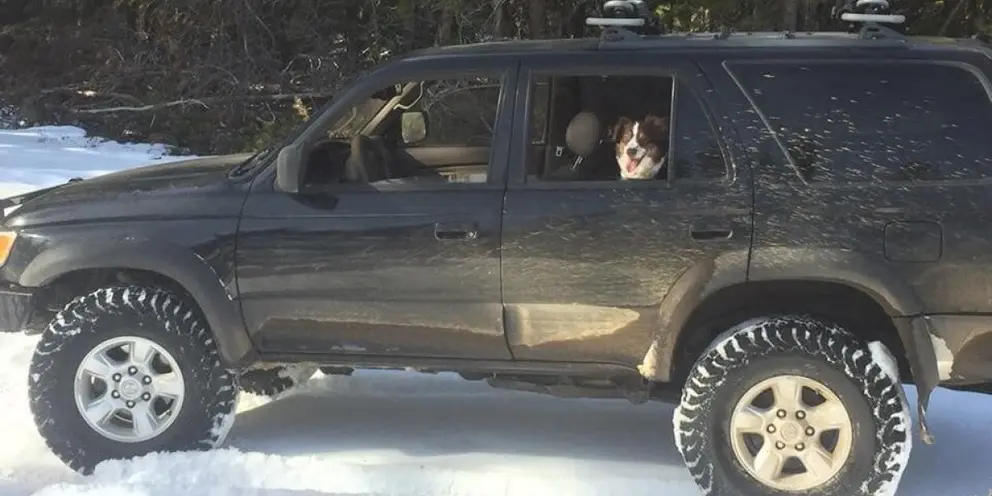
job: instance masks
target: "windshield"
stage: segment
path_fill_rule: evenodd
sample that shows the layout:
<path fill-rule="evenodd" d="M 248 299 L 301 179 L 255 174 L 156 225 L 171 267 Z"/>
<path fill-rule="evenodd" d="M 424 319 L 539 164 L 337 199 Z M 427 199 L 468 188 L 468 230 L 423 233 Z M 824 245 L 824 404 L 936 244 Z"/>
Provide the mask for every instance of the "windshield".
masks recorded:
<path fill-rule="evenodd" d="M 359 133 L 368 123 L 387 103 L 396 93 L 394 88 L 390 87 L 386 90 L 381 91 L 364 100 L 359 102 L 353 106 L 328 127 L 327 136 L 332 139 L 338 139 L 349 140 Z M 233 167 L 231 171 L 231 176 L 239 176 L 254 170 L 258 164 L 263 163 L 268 159 L 270 154 L 278 150 L 278 148 L 267 148 L 258 151 L 246 161 Z M 302 123 L 290 134 L 290 138 L 297 136 L 312 125 L 317 116 L 326 111 L 333 102 L 329 102 L 312 118 Z"/>

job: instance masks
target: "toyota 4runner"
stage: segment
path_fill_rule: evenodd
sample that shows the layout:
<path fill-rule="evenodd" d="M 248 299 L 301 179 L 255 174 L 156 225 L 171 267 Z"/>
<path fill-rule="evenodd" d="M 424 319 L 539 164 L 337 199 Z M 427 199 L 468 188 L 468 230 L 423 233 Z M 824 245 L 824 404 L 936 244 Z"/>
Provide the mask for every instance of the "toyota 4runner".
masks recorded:
<path fill-rule="evenodd" d="M 640 23 L 641 17 L 610 17 L 601 39 L 501 41 L 420 51 L 384 64 L 351 86 L 277 148 L 249 155 L 197 158 L 76 181 L 6 200 L 0 228 L 0 329 L 41 334 L 29 371 L 30 403 L 39 430 L 53 452 L 73 469 L 89 474 L 99 462 L 161 451 L 209 449 L 223 442 L 232 423 L 239 389 L 272 395 L 308 378 L 319 368 L 341 374 L 356 368 L 401 368 L 454 372 L 492 385 L 568 397 L 619 397 L 637 403 L 664 399 L 679 403 L 670 425 L 689 472 L 705 494 L 892 495 L 908 462 L 914 430 L 902 384 L 916 385 L 920 438 L 932 443 L 924 415 L 931 392 L 938 386 L 987 391 L 992 379 L 992 122 L 992 50 L 979 40 L 911 38 L 869 21 L 896 21 L 876 14 L 848 18 L 866 24 L 854 33 L 736 33 L 652 35 L 615 25 Z"/>

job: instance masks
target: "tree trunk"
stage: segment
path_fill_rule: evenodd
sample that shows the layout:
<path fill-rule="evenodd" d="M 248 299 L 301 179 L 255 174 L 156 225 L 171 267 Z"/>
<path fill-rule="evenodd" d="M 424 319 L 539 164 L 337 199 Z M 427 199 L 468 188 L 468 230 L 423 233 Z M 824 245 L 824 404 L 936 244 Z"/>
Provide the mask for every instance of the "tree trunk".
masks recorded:
<path fill-rule="evenodd" d="M 530 0 L 528 4 L 529 24 L 530 37 L 535 40 L 546 37 L 547 23 L 547 17 L 546 4 L 547 0 Z"/>
<path fill-rule="evenodd" d="M 493 33 L 496 38 L 503 39 L 509 39 L 513 37 L 514 28 L 512 16 L 510 14 L 508 4 L 510 0 L 492 0 L 494 12 L 494 24 Z"/>
<path fill-rule="evenodd" d="M 415 48 L 417 43 L 417 25 L 416 20 L 417 4 L 416 0 L 403 0 L 397 4 L 399 13 L 402 17 L 402 22 L 404 34 L 403 45 L 407 51 Z"/>
<path fill-rule="evenodd" d="M 453 36 L 453 31 L 455 23 L 456 7 L 453 2 L 445 2 L 442 7 L 437 38 L 437 45 L 444 46 L 451 44 Z"/>
<path fill-rule="evenodd" d="M 799 0 L 784 0 L 783 11 L 783 26 L 785 30 L 796 31 L 798 23 L 799 4 Z"/>

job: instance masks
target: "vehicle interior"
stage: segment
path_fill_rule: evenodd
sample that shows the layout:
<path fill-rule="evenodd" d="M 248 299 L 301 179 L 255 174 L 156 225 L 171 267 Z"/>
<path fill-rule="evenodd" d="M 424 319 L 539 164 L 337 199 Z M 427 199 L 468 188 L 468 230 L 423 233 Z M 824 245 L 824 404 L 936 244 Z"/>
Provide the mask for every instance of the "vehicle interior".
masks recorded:
<path fill-rule="evenodd" d="M 305 186 L 315 187 L 337 184 L 366 184 L 426 181 L 446 183 L 481 183 L 486 181 L 489 166 L 493 124 L 496 120 L 500 83 L 472 81 L 464 87 L 453 87 L 447 82 L 428 81 L 388 87 L 360 103 L 330 127 L 325 137 L 313 146 L 305 165 Z M 622 116 L 637 121 L 648 115 L 669 117 L 671 113 L 673 85 L 671 78 L 651 76 L 556 76 L 538 80 L 533 86 L 531 117 L 531 145 L 527 159 L 528 181 L 619 180 L 617 164 L 613 128 Z"/>
<path fill-rule="evenodd" d="M 491 115 L 495 118 L 496 106 L 481 112 L 476 107 L 471 113 L 449 108 L 439 110 L 438 85 L 432 81 L 409 83 L 386 88 L 357 105 L 329 129 L 326 136 L 312 148 L 305 166 L 305 184 L 309 187 L 334 184 L 371 184 L 385 182 L 435 181 L 440 182 L 486 182 L 490 156 L 491 124 L 488 134 L 465 135 L 452 139 L 451 135 L 473 127 L 459 123 L 457 117 Z M 499 83 L 469 89 L 482 89 L 495 94 L 494 101 L 498 102 Z M 454 107 L 470 106 L 474 103 L 470 95 L 455 102 Z M 448 87 L 442 98 L 454 93 L 469 94 L 465 89 Z M 440 103 L 450 105 L 452 97 Z M 447 118 L 434 120 L 440 114 Z"/>
<path fill-rule="evenodd" d="M 535 104 L 532 108 L 531 120 L 534 146 L 528 161 L 527 181 L 587 181 L 620 180 L 616 159 L 614 128 L 623 116 L 637 122 L 649 115 L 670 117 L 672 106 L 673 80 L 667 77 L 647 76 L 555 76 L 538 82 L 533 88 Z"/>

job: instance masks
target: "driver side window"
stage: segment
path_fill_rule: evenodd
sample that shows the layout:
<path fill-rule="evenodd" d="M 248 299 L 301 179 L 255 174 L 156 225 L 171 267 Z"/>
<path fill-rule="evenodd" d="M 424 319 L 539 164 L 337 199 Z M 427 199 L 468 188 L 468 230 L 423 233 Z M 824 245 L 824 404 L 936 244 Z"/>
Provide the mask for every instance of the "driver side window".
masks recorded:
<path fill-rule="evenodd" d="M 457 79 L 430 81 L 424 83 L 422 98 L 407 112 L 422 112 L 429 126 L 426 134 L 421 140 L 404 145 L 408 147 L 490 147 L 498 109 L 501 86 L 499 79 L 491 77 L 471 77 Z"/>
<path fill-rule="evenodd" d="M 384 89 L 366 100 L 358 102 L 331 125 L 327 132 L 328 141 L 318 144 L 313 150 L 308 160 L 307 184 L 313 186 L 333 184 L 365 184 L 378 185 L 416 183 L 427 186 L 449 183 L 488 183 L 491 150 L 502 89 L 501 74 L 469 76 L 423 81 L 402 82 Z"/>

